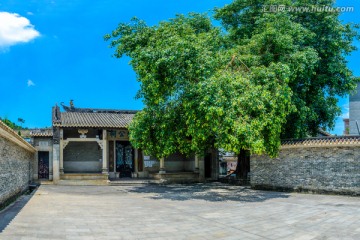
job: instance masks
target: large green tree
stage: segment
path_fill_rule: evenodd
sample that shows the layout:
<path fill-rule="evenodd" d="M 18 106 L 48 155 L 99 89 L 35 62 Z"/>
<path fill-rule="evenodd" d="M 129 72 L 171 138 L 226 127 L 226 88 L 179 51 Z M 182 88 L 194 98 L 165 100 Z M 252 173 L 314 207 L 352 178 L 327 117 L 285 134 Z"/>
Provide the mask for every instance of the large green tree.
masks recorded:
<path fill-rule="evenodd" d="M 116 48 L 115 57 L 129 56 L 141 88 L 136 96 L 144 101 L 144 110 L 138 113 L 130 126 L 130 137 L 134 146 L 141 148 L 158 157 L 164 157 L 176 152 L 187 154 L 195 152 L 201 154 L 208 148 L 215 147 L 238 153 L 245 149 L 257 153 L 266 153 L 274 157 L 279 150 L 281 136 L 300 137 L 313 132 L 319 127 L 333 127 L 334 118 L 339 114 L 335 96 L 349 93 L 354 87 L 357 80 L 346 66 L 345 55 L 355 49 L 350 42 L 357 36 L 350 26 L 341 24 L 336 13 L 327 15 L 315 13 L 309 16 L 304 13 L 280 12 L 264 12 L 262 7 L 272 1 L 236 1 L 216 11 L 215 17 L 221 21 L 224 28 L 214 27 L 211 20 L 208 16 L 200 14 L 179 15 L 174 18 L 154 26 L 147 26 L 145 22 L 134 18 L 131 23 L 121 23 L 112 33 L 105 36 L 105 40 L 111 40 L 111 46 Z M 293 3 L 289 1 L 281 1 L 285 4 L 305 4 L 306 2 Z"/>
<path fill-rule="evenodd" d="M 207 16 L 198 14 L 191 14 L 187 16 L 180 15 L 175 18 L 152 27 L 146 26 L 144 22 L 135 19 L 131 24 L 121 24 L 111 35 L 115 38 L 110 45 L 117 47 L 115 56 L 120 57 L 125 54 L 131 57 L 131 64 L 136 72 L 142 87 L 137 95 L 143 99 L 145 106 L 144 110 L 137 115 L 130 127 L 130 136 L 134 146 L 144 149 L 158 157 L 163 157 L 176 152 L 187 154 L 195 152 L 200 154 L 210 147 L 221 148 L 238 153 L 242 149 L 249 149 L 258 153 L 266 152 L 272 155 L 276 155 L 280 142 L 281 126 L 285 123 L 285 119 L 291 109 L 291 93 L 288 83 L 290 74 L 289 67 L 281 63 L 276 63 L 266 66 L 254 63 L 248 66 L 236 55 L 238 50 L 227 47 L 228 43 L 219 29 L 211 25 L 211 21 Z"/>
<path fill-rule="evenodd" d="M 287 117 L 287 122 L 282 131 L 282 138 L 297 138 L 316 134 L 319 127 L 333 129 L 335 117 L 340 115 L 341 110 L 337 105 L 337 96 L 343 97 L 355 88 L 356 83 L 360 80 L 354 76 L 347 66 L 346 56 L 356 49 L 352 44 L 354 38 L 359 39 L 358 28 L 357 24 L 343 24 L 339 18 L 339 11 L 321 11 L 323 6 L 334 7 L 334 1 L 330 0 L 311 1 L 307 0 L 298 0 L 294 1 L 286 0 L 273 1 L 269 0 L 235 0 L 231 4 L 216 10 L 215 18 L 221 21 L 228 33 L 229 42 L 235 47 L 245 45 L 254 40 L 259 47 L 255 50 L 261 64 L 267 65 L 276 62 L 286 63 L 290 67 L 291 75 L 289 85 L 293 91 L 292 102 L 297 108 Z M 278 6 L 285 5 L 285 11 L 269 12 L 271 6 Z M 286 24 L 281 26 L 282 22 L 278 18 L 287 18 Z M 303 10 L 306 6 L 310 11 Z M 287 44 L 288 48 L 281 46 Z"/>

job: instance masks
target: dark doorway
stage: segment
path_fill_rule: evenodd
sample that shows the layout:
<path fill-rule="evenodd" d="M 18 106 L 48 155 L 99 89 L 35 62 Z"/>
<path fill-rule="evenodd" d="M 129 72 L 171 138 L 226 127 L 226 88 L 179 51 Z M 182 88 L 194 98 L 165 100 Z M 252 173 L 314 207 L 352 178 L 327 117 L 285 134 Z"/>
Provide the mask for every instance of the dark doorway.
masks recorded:
<path fill-rule="evenodd" d="M 211 177 L 212 169 L 212 155 L 211 153 L 207 153 L 205 156 L 204 160 L 205 170 L 205 178 L 211 178 L 212 176 Z"/>
<path fill-rule="evenodd" d="M 41 179 L 49 179 L 49 152 L 40 152 L 42 151 L 38 152 L 38 178 Z"/>
<path fill-rule="evenodd" d="M 249 183 L 250 164 L 250 151 L 246 150 L 241 150 L 239 155 L 238 156 L 238 167 L 237 165 L 238 171 L 238 176 L 242 183 L 247 184 Z"/>
<path fill-rule="evenodd" d="M 134 170 L 134 152 L 130 142 L 122 141 L 116 141 L 116 172 L 119 172 L 119 176 L 120 178 L 125 177 L 131 177 L 131 174 Z"/>

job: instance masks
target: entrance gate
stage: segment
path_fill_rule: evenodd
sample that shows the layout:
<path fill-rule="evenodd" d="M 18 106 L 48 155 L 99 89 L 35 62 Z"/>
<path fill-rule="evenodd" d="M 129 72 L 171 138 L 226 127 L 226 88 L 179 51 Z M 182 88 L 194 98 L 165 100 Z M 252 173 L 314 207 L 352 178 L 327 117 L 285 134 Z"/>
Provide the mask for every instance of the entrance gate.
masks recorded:
<path fill-rule="evenodd" d="M 125 177 L 131 177 L 131 174 L 134 170 L 134 158 L 133 149 L 130 143 L 131 142 L 123 141 L 116 141 L 116 172 L 119 172 L 119 176 L 120 178 Z"/>
<path fill-rule="evenodd" d="M 38 178 L 41 179 L 49 179 L 49 152 L 40 152 L 42 151 L 38 152 Z"/>

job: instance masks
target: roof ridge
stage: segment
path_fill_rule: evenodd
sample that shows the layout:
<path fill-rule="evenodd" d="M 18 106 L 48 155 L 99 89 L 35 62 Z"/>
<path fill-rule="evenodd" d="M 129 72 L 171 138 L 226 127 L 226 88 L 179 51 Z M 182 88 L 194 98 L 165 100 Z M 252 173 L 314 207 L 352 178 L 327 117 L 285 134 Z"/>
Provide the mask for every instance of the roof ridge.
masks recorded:
<path fill-rule="evenodd" d="M 135 110 L 117 109 L 107 109 L 89 108 L 75 108 L 72 110 L 66 111 L 60 113 L 72 113 L 70 112 L 77 113 L 121 113 L 130 114 L 134 114 L 142 110 Z"/>

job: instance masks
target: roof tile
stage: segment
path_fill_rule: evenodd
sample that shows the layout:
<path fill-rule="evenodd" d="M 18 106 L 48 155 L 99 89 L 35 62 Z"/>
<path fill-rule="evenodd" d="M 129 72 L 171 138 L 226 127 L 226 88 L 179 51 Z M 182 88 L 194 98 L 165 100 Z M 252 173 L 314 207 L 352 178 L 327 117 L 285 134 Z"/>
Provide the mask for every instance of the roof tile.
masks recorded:
<path fill-rule="evenodd" d="M 102 113 L 96 112 L 92 113 L 86 112 L 61 112 L 61 123 L 53 122 L 54 126 L 67 127 L 90 127 L 111 128 L 127 128 L 130 123 L 134 117 L 135 113 Z"/>

